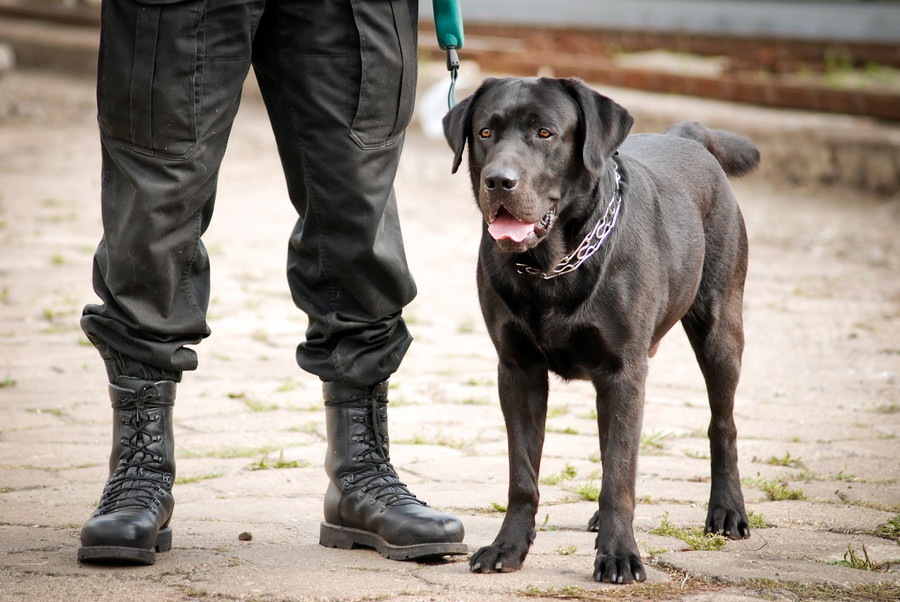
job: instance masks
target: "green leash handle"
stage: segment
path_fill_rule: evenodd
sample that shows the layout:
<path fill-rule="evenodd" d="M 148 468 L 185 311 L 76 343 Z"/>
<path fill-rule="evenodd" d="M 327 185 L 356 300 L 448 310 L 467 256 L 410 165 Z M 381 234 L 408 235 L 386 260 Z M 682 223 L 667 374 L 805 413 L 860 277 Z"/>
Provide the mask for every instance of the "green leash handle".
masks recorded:
<path fill-rule="evenodd" d="M 448 95 L 448 105 L 451 109 L 456 103 L 455 85 L 460 64 L 457 49 L 464 46 L 464 34 L 462 17 L 458 0 L 432 0 L 437 40 L 440 48 L 447 51 L 447 68 L 451 75 L 451 83 Z"/>
<path fill-rule="evenodd" d="M 464 35 L 462 17 L 459 4 L 459 0 L 433 0 L 433 10 L 438 43 L 441 49 L 462 48 L 464 44 Z"/>

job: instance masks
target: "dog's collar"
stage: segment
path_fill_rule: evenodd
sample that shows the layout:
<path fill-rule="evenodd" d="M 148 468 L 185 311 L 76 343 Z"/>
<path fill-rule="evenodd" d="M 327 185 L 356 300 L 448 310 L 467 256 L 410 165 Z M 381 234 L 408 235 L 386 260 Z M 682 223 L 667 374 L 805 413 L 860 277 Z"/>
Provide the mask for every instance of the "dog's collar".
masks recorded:
<path fill-rule="evenodd" d="M 615 184 L 615 190 L 602 216 L 592 230 L 587 234 L 578 247 L 558 262 L 550 272 L 544 272 L 526 264 L 516 263 L 517 273 L 540 276 L 545 280 L 553 279 L 564 274 L 573 272 L 598 251 L 610 234 L 617 221 L 621 209 L 622 201 L 620 182 L 621 178 L 616 161 L 611 159 L 614 168 Z"/>

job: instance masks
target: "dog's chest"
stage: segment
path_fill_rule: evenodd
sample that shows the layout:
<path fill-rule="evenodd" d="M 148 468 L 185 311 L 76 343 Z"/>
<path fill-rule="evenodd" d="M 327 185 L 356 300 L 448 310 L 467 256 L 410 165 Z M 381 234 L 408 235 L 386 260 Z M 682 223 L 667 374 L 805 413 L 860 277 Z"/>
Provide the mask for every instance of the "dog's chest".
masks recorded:
<path fill-rule="evenodd" d="M 541 352 L 550 370 L 565 379 L 590 380 L 592 373 L 599 369 L 610 368 L 620 362 L 611 345 L 609 336 L 599 324 L 580 322 L 570 316 L 546 315 L 541 319 L 533 322 L 530 326 L 532 340 Z"/>

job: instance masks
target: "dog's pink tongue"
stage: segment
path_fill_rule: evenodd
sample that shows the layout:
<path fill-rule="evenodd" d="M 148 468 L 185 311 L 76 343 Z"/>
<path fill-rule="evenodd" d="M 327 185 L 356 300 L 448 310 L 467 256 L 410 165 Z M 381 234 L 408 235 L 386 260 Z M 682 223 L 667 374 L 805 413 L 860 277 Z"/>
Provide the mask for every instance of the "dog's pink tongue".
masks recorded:
<path fill-rule="evenodd" d="M 513 217 L 510 213 L 502 211 L 489 226 L 488 231 L 495 240 L 501 240 L 505 238 L 511 239 L 515 242 L 522 242 L 527 235 L 534 230 L 536 224 L 522 222 Z"/>

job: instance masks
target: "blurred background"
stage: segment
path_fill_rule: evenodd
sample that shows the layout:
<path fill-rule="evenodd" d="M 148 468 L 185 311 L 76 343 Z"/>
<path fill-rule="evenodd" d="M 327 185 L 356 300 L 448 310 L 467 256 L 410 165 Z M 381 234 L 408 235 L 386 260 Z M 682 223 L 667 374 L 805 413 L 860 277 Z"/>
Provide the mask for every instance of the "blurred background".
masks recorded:
<path fill-rule="evenodd" d="M 883 131 L 900 123 L 900 0 L 460 0 L 466 33 L 459 95 L 463 96 L 486 74 L 576 76 L 598 86 L 796 111 L 798 119 L 785 121 L 786 142 L 762 149 L 771 160 L 762 166 L 763 175 L 796 184 L 841 184 L 889 198 L 900 191 L 900 141 Z M 100 0 L 0 0 L 0 76 L 15 66 L 89 75 L 95 72 Z M 430 137 L 439 137 L 439 118 L 446 109 L 446 73 L 443 69 L 444 55 L 435 40 L 431 1 L 420 2 L 421 89 L 425 95 L 431 83 L 439 87 L 419 100 L 420 124 Z M 809 144 L 811 130 L 813 142 L 826 150 L 818 162 L 798 161 L 793 151 L 796 143 Z M 654 119 L 653 110 L 639 116 L 635 131 L 656 131 L 668 125 L 669 113 Z M 862 118 L 849 124 L 827 121 L 829 115 Z M 754 135 L 752 122 L 741 130 Z M 728 126 L 711 117 L 712 125 Z M 765 171 L 776 164 L 778 172 Z M 842 161 L 842 152 L 853 158 Z"/>
<path fill-rule="evenodd" d="M 559 76 L 576 76 L 617 86 L 653 91 L 686 94 L 772 106 L 864 115 L 900 120 L 900 1 L 888 0 L 460 0 L 467 35 L 463 58 L 477 61 L 483 69 L 524 75 L 549 72 Z M 5 43 L 2 62 L 8 69 L 11 59 L 25 66 L 93 69 L 94 52 L 66 52 L 79 49 L 73 27 L 83 27 L 90 38 L 99 22 L 99 0 L 0 0 L 0 43 Z M 432 4 L 426 0 L 420 4 L 423 53 L 439 57 L 433 35 Z M 56 26 L 41 35 L 35 28 L 36 24 Z"/>

